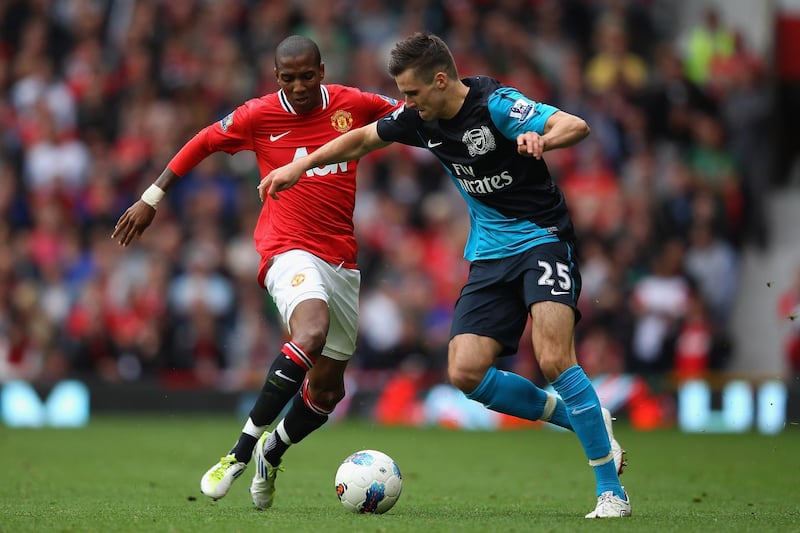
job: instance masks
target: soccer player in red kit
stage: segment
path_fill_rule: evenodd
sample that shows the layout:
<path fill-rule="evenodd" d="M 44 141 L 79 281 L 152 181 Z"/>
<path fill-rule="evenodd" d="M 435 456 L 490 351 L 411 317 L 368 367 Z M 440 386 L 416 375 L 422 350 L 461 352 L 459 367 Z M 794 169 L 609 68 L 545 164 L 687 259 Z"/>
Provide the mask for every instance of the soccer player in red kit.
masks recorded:
<path fill-rule="evenodd" d="M 243 473 L 252 456 L 256 458 L 256 469 L 250 490 L 255 507 L 262 510 L 272 505 L 276 477 L 284 451 L 324 424 L 334 407 L 345 396 L 343 373 L 354 350 L 357 330 L 360 274 L 356 267 L 357 248 L 352 219 L 355 201 L 357 160 L 311 169 L 302 184 L 281 196 L 280 201 L 265 201 L 254 234 L 255 246 L 261 257 L 258 280 L 274 300 L 290 337 L 270 368 L 264 384 L 234 447 L 201 478 L 201 492 L 215 500 L 225 496 L 234 480 Z M 150 225 L 156 213 L 156 206 L 172 183 L 214 152 L 255 151 L 261 176 L 313 151 L 328 141 L 352 129 L 368 124 L 397 109 L 398 101 L 342 85 L 323 85 L 324 68 L 318 46 L 310 39 L 295 35 L 284 40 L 276 47 L 275 70 L 279 91 L 249 100 L 221 120 L 201 130 L 174 156 L 160 176 L 120 218 L 111 237 L 126 247 Z M 272 432 L 266 431 L 291 399 L 291 407 Z"/>

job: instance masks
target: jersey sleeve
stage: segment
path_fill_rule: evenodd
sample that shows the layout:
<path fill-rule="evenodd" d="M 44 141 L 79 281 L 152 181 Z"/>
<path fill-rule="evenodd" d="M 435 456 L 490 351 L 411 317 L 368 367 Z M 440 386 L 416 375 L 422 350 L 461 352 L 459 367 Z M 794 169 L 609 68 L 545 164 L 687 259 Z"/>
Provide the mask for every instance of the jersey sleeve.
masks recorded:
<path fill-rule="evenodd" d="M 493 92 L 488 98 L 488 108 L 493 122 L 500 132 L 506 137 L 513 140 L 520 134 L 530 131 L 543 134 L 545 123 L 550 116 L 559 110 L 556 107 L 532 100 L 515 88 L 503 87 Z"/>
<path fill-rule="evenodd" d="M 408 145 L 422 147 L 424 146 L 422 139 L 418 132 L 418 127 L 422 120 L 414 109 L 408 109 L 404 104 L 393 112 L 384 117 L 377 122 L 377 133 L 382 140 L 388 142 L 397 142 Z"/>
<path fill-rule="evenodd" d="M 382 118 L 399 108 L 401 104 L 398 100 L 384 95 L 373 93 L 364 92 L 362 94 L 366 104 L 367 109 L 369 109 L 371 114 L 367 122 L 373 122 Z"/>
<path fill-rule="evenodd" d="M 179 150 L 167 165 L 176 175 L 183 176 L 190 171 L 203 160 L 214 152 L 222 151 L 231 154 L 244 150 L 252 150 L 251 115 L 247 102 L 220 120 L 202 129 Z"/>
<path fill-rule="evenodd" d="M 207 128 L 207 136 L 209 144 L 214 147 L 216 151 L 222 151 L 231 154 L 244 150 L 254 150 L 252 127 L 253 120 L 252 113 L 256 100 L 251 100 L 238 107 L 225 117 Z"/>

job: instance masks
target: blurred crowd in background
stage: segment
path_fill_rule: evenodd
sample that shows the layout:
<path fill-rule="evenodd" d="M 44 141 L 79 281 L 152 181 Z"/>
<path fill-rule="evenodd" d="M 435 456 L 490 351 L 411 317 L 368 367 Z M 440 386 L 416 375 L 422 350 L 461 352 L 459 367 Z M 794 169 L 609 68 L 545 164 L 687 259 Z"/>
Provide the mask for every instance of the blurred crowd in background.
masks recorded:
<path fill-rule="evenodd" d="M 679 27 L 670 2 L 605 0 L 483 0 L 199 1 L 8 0 L 0 3 L 0 377 L 47 384 L 72 375 L 112 382 L 157 379 L 166 386 L 243 390 L 258 386 L 285 337 L 268 296 L 258 288 L 252 234 L 261 205 L 255 188 L 260 178 L 252 153 L 211 156 L 170 190 L 148 232 L 126 249 L 109 238 L 119 216 L 161 172 L 174 153 L 199 129 L 219 119 L 249 98 L 275 91 L 273 48 L 290 33 L 306 34 L 320 44 L 328 83 L 341 83 L 400 98 L 385 66 L 390 48 L 403 37 L 421 29 L 441 35 L 451 47 L 462 75 L 487 74 L 588 121 L 593 133 L 580 145 L 545 156 L 553 177 L 564 191 L 578 231 L 583 281 L 576 349 L 587 373 L 684 377 L 724 368 L 732 347 L 729 326 L 742 245 L 767 245 L 762 194 L 770 151 L 771 92 L 768 60 L 753 53 L 742 33 L 711 8 L 691 27 Z M 468 228 L 464 204 L 440 165 L 426 152 L 395 145 L 362 161 L 355 219 L 363 281 L 359 344 L 351 364 L 354 370 L 413 370 L 443 381 L 451 311 L 468 268 L 461 255 Z M 518 354 L 503 363 L 541 383 L 526 334 Z"/>

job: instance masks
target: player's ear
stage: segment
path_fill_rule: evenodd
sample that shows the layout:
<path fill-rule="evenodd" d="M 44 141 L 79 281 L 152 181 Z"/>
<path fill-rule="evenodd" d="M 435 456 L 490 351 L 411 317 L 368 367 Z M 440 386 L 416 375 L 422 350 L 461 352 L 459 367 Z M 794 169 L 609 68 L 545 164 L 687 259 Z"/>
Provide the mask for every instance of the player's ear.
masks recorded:
<path fill-rule="evenodd" d="M 437 72 L 434 77 L 434 86 L 438 89 L 444 89 L 447 85 L 448 80 L 447 75 L 443 72 Z"/>
<path fill-rule="evenodd" d="M 320 63 L 319 70 L 319 76 L 320 80 L 323 80 L 325 76 L 325 67 L 324 63 Z"/>

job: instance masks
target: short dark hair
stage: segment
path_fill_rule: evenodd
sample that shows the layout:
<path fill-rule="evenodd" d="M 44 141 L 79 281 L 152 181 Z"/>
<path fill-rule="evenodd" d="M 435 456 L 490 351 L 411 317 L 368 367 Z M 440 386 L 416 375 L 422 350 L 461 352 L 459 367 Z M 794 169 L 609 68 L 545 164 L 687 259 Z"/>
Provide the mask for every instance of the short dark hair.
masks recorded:
<path fill-rule="evenodd" d="M 275 67 L 279 69 L 279 61 L 288 57 L 299 57 L 311 54 L 318 66 L 321 65 L 321 54 L 318 46 L 314 41 L 307 37 L 300 35 L 291 35 L 283 40 L 277 45 L 275 55 Z"/>
<path fill-rule="evenodd" d="M 443 40 L 437 36 L 432 34 L 418 32 L 413 35 L 397 43 L 390 53 L 390 59 L 388 67 L 390 75 L 395 77 L 409 69 L 413 69 L 417 77 L 426 83 L 430 83 L 437 72 L 445 72 L 451 79 L 458 79 L 457 69 L 451 51 Z"/>

